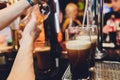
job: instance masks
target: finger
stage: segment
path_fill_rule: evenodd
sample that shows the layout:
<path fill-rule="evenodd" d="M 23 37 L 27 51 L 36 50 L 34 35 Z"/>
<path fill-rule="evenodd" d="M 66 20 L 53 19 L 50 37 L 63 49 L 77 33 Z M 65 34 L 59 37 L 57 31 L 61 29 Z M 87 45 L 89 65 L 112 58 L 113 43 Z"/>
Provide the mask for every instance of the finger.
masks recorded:
<path fill-rule="evenodd" d="M 31 19 L 31 15 L 33 8 L 31 6 L 27 11 L 27 15 L 25 17 L 21 22 L 22 22 L 26 25 L 30 20 Z"/>
<path fill-rule="evenodd" d="M 33 14 L 35 13 L 30 14 L 32 15 L 32 17 L 28 23 L 27 24 L 23 32 L 24 33 L 28 33 L 33 34 L 35 30 L 36 26 L 37 26 L 35 17 L 37 17 Z"/>
<path fill-rule="evenodd" d="M 30 20 L 30 16 L 28 14 L 22 21 L 21 19 L 20 25 L 22 26 L 26 26 L 26 25 Z"/>

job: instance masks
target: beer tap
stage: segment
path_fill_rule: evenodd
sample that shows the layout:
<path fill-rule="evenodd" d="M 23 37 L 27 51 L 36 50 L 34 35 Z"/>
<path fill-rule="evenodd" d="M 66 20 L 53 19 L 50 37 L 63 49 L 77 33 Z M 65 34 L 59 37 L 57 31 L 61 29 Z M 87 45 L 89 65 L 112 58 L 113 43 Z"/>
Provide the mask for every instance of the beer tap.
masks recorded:
<path fill-rule="evenodd" d="M 55 28 L 57 33 L 59 33 L 60 32 L 60 28 L 59 17 L 60 10 L 59 5 L 59 1 L 58 0 L 54 0 L 55 6 L 54 4 L 55 10 L 54 16 L 55 18 Z"/>
<path fill-rule="evenodd" d="M 60 11 L 59 2 L 58 0 L 53 0 L 54 4 L 54 13 L 55 23 L 55 27 L 56 33 L 59 33 L 60 32 L 60 28 L 59 15 Z M 59 57 L 56 57 L 55 59 L 55 63 L 57 68 L 59 67 Z M 56 52 L 58 52 L 57 49 Z"/>
<path fill-rule="evenodd" d="M 99 44 L 98 48 L 101 52 L 102 50 L 102 33 L 103 21 L 103 6 L 104 0 L 100 0 L 100 17 L 101 15 L 100 20 L 100 26 L 98 39 Z"/>
<path fill-rule="evenodd" d="M 83 27 L 85 24 L 85 20 L 88 8 L 88 0 L 86 0 L 86 3 L 84 13 L 82 25 Z"/>
<path fill-rule="evenodd" d="M 48 1 L 46 0 L 41 0 L 37 3 L 39 4 L 39 9 L 41 14 L 44 15 L 44 20 L 46 20 L 50 14 L 51 10 L 49 4 L 48 6 Z"/>
<path fill-rule="evenodd" d="M 107 54 L 106 50 L 104 49 L 103 48 L 102 43 L 103 45 L 103 40 L 102 31 L 103 27 L 102 29 L 103 25 L 103 8 L 104 0 L 100 0 L 100 15 L 99 13 L 100 17 L 100 24 L 97 26 L 99 26 L 98 33 L 98 47 L 97 52 L 95 56 L 96 57 L 94 58 L 99 60 L 104 58 Z"/>
<path fill-rule="evenodd" d="M 87 19 L 87 27 L 90 25 L 92 25 L 91 21 L 93 21 L 91 19 L 93 18 L 91 14 L 92 12 L 91 8 L 92 10 L 92 0 L 86 0 L 86 2 L 84 14 L 82 26 L 84 26 L 85 22 L 85 19 Z"/>
<path fill-rule="evenodd" d="M 58 68 L 59 66 L 59 54 L 57 53 L 59 53 L 57 41 L 57 35 L 56 34 L 60 32 L 60 29 L 59 16 L 60 11 L 59 6 L 59 1 L 57 0 L 39 0 L 40 13 L 41 12 L 44 16 L 44 11 L 48 10 L 47 11 L 47 15 L 51 14 L 50 15 L 50 17 L 48 17 L 47 21 L 46 19 L 44 26 L 45 24 L 45 33 L 47 30 L 51 30 L 48 32 L 47 31 L 46 38 L 47 40 L 47 37 L 50 41 L 51 47 L 52 57 L 51 57 L 53 64 L 52 66 Z M 44 3 L 48 5 L 48 7 L 45 7 L 44 9 Z M 48 33 L 50 32 L 50 34 Z M 54 44 L 55 43 L 57 44 Z"/>

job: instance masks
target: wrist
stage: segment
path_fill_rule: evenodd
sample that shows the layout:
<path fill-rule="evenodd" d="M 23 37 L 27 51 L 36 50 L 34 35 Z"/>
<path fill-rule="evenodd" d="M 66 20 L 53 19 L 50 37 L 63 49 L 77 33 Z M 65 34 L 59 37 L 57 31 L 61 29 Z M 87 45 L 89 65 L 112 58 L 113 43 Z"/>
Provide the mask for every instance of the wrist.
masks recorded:
<path fill-rule="evenodd" d="M 34 45 L 33 47 L 33 41 L 32 43 L 29 39 L 26 43 L 26 41 L 22 41 L 20 44 L 20 46 L 19 50 L 24 51 L 23 53 L 26 52 L 30 53 L 31 52 L 32 52 L 34 48 L 33 49 Z"/>
<path fill-rule="evenodd" d="M 20 41 L 20 46 L 23 45 L 30 45 L 28 46 L 33 45 L 34 40 L 32 36 L 27 34 L 23 36 L 22 37 Z"/>

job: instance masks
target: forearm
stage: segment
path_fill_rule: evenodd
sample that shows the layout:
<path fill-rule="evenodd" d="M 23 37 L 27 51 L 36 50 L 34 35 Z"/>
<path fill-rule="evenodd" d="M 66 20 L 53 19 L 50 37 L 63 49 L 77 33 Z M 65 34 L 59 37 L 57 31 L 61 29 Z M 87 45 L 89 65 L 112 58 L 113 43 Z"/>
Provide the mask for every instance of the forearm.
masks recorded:
<path fill-rule="evenodd" d="M 31 15 L 32 16 L 30 21 L 28 22 L 22 34 L 22 39 L 20 41 L 20 47 L 15 60 L 10 74 L 9 75 L 8 79 L 6 80 L 35 80 L 34 68 L 33 65 L 33 52 L 32 54 L 33 50 L 33 44 L 35 39 L 37 27 L 35 26 L 37 25 L 36 20 L 36 16 L 33 12 Z"/>
<path fill-rule="evenodd" d="M 26 8 L 30 7 L 30 4 L 26 1 L 28 0 L 20 0 L 20 1 L 2 10 L 0 10 L 0 30 L 1 30 L 11 23 L 12 21 L 20 15 L 22 14 L 22 11 L 23 13 L 26 9 Z M 2 24 L 1 25 L 1 23 L 2 23 Z"/>
<path fill-rule="evenodd" d="M 33 47 L 33 40 L 29 38 L 28 39 L 30 40 L 24 39 L 23 40 L 25 41 L 22 41 L 20 48 L 18 52 L 14 63 L 10 74 L 7 80 L 35 80 L 34 68 L 33 63 L 33 53 L 32 55 Z"/>

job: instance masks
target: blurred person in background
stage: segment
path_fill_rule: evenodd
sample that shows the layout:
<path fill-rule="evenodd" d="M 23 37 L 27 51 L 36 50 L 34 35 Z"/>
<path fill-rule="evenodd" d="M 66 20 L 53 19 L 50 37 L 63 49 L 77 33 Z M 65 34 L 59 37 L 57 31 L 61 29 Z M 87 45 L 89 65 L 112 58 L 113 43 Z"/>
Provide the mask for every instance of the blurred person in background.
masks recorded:
<path fill-rule="evenodd" d="M 79 16 L 78 15 L 79 11 L 78 13 L 78 8 L 77 4 L 73 3 L 68 3 L 66 6 L 65 10 L 66 16 L 65 15 L 65 20 L 63 20 L 62 28 L 63 38 L 63 43 L 61 43 L 61 45 L 64 51 L 65 49 L 66 51 L 65 46 L 65 42 L 64 44 L 65 38 L 65 30 L 69 28 L 70 27 L 76 27 L 81 26 L 81 21 L 79 20 L 81 20 Z"/>
<path fill-rule="evenodd" d="M 67 29 L 69 25 L 71 20 L 72 20 L 72 25 L 70 25 L 75 27 L 76 26 L 81 26 L 81 22 L 78 15 L 78 6 L 74 3 L 70 3 L 68 4 L 67 5 L 65 9 L 66 17 L 66 18 L 64 22 L 63 23 L 62 30 L 64 33 L 65 29 Z"/>
<path fill-rule="evenodd" d="M 120 28 L 120 0 L 111 0 L 111 3 L 112 11 L 105 14 L 104 17 L 104 21 L 103 34 L 103 40 L 106 42 L 111 42 L 115 44 L 116 46 L 116 42 L 117 40 L 115 39 L 118 39 L 116 35 L 116 32 L 120 30 L 119 26 Z"/>

